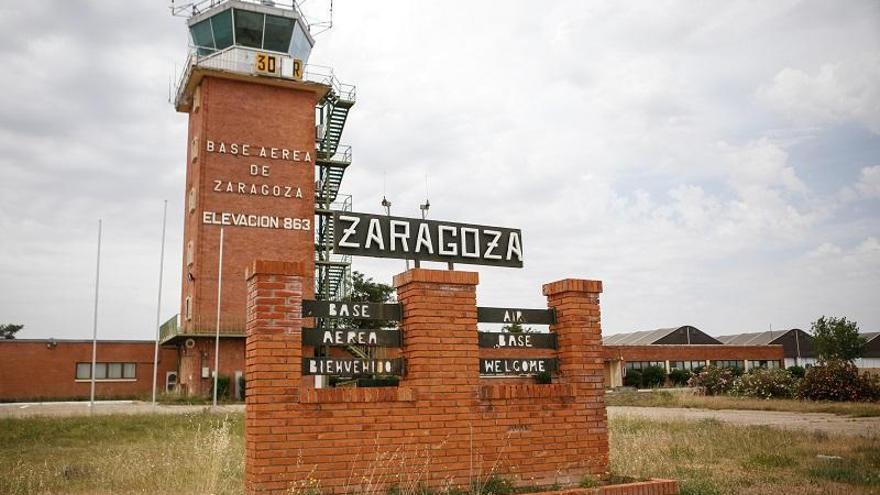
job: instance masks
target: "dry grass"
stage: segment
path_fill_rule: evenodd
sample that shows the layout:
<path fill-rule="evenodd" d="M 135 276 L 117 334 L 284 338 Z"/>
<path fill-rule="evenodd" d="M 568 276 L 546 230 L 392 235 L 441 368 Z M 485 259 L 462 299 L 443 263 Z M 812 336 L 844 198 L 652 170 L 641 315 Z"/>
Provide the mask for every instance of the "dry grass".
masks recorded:
<path fill-rule="evenodd" d="M 242 493 L 243 447 L 242 415 L 221 416 L 202 414 L 196 415 L 109 416 L 70 418 L 25 418 L 0 420 L 0 494 L 88 493 L 201 494 Z M 713 421 L 690 423 L 653 421 L 634 418 L 620 418 L 610 421 L 612 472 L 616 475 L 639 477 L 672 477 L 681 480 L 684 494 L 763 493 L 880 493 L 880 440 L 832 437 L 754 427 L 729 426 Z M 386 457 L 364 460 L 397 466 L 397 495 L 431 495 L 421 487 L 422 474 L 430 460 L 423 452 L 400 452 Z M 351 482 L 353 489 L 372 495 L 385 495 L 374 478 Z M 318 495 L 321 483 L 311 479 L 291 488 L 291 494 Z M 488 483 L 504 483 L 487 472 L 477 474 Z M 840 460 L 818 458 L 817 455 L 840 456 Z"/>
<path fill-rule="evenodd" d="M 243 434 L 242 415 L 225 416 L 203 414 L 188 416 L 166 415 L 125 416 L 121 415 L 96 417 L 0 419 L 0 494 L 88 493 L 93 494 L 141 493 L 146 494 L 241 494 L 243 465 Z"/>
<path fill-rule="evenodd" d="M 856 417 L 871 417 L 880 416 L 880 403 L 874 402 L 834 402 L 776 399 L 762 399 L 721 396 L 705 396 L 697 395 L 689 391 L 678 392 L 658 390 L 649 392 L 611 392 L 606 394 L 606 404 L 610 406 L 676 407 L 714 409 L 733 409 L 802 412 L 828 413 L 845 416 Z"/>
<path fill-rule="evenodd" d="M 726 425 L 714 420 L 695 422 L 659 422 L 636 418 L 618 418 L 611 422 L 611 468 L 613 473 L 637 477 L 667 477 L 680 480 L 681 494 L 753 494 L 776 493 L 817 494 L 823 493 L 858 494 L 880 493 L 880 440 L 800 433 L 763 427 Z M 817 456 L 838 456 L 830 459 Z"/>

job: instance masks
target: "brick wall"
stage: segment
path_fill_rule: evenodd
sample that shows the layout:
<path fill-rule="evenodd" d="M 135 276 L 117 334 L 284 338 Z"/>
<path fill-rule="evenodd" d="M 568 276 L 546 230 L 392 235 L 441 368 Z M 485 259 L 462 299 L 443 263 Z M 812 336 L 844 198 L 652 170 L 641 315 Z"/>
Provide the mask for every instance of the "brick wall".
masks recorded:
<path fill-rule="evenodd" d="M 323 492 L 384 490 L 392 484 L 440 487 L 484 481 L 493 474 L 510 478 L 522 485 L 545 485 L 577 482 L 584 474 L 602 474 L 607 471 L 608 443 L 604 402 L 599 304 L 600 282 L 567 280 L 543 286 L 550 307 L 556 308 L 558 321 L 551 329 L 558 334 L 560 369 L 553 385 L 500 383 L 479 377 L 476 300 L 477 273 L 413 269 L 394 278 L 404 315 L 402 326 L 407 371 L 397 388 L 314 389 L 304 387 L 301 377 L 301 305 L 305 268 L 302 264 L 257 261 L 248 270 L 246 454 L 246 487 L 248 493 L 281 493 L 293 486 L 304 488 L 316 483 Z"/>
<path fill-rule="evenodd" d="M 189 113 L 188 148 L 186 174 L 181 304 L 181 327 L 184 332 L 205 331 L 213 333 L 216 324 L 217 284 L 220 226 L 203 223 L 203 212 L 224 212 L 296 218 L 314 222 L 315 104 L 327 87 L 318 85 L 291 87 L 274 86 L 271 78 L 251 78 L 246 81 L 230 79 L 217 73 L 202 78 Z M 313 230 L 311 224 L 309 229 L 293 230 L 226 225 L 224 235 L 224 278 L 221 317 L 222 329 L 241 334 L 244 326 L 246 292 L 243 268 L 256 257 L 300 261 L 309 269 L 313 269 Z M 250 186 L 265 186 L 300 188 L 301 197 L 251 194 Z M 278 157 L 281 148 L 311 153 L 309 162 L 271 157 L 273 147 Z M 313 274 L 309 271 L 304 291 L 311 295 Z M 186 297 L 192 299 L 192 318 L 186 318 Z M 193 243 L 193 263 L 188 265 L 188 246 Z M 207 141 L 215 142 L 215 152 L 207 151 Z M 244 144 L 250 145 L 247 157 L 240 148 Z M 259 156 L 261 146 L 267 149 L 267 157 Z M 258 166 L 258 175 L 251 174 L 251 165 Z M 226 153 L 218 152 L 221 141 L 226 147 Z M 234 154 L 229 147 L 234 143 L 239 149 Z M 239 183 L 245 184 L 245 193 L 239 192 Z M 190 190 L 195 200 L 190 209 Z"/>
<path fill-rule="evenodd" d="M 206 395 L 211 393 L 213 384 L 213 377 L 202 378 L 202 368 L 207 367 L 214 370 L 214 359 L 215 339 L 211 337 L 191 337 L 194 343 L 192 347 L 186 347 L 184 338 L 178 345 L 180 360 L 179 382 L 181 386 L 181 390 L 190 395 Z M 245 372 L 245 340 L 239 337 L 220 337 L 220 350 L 219 371 L 221 376 L 226 376 L 233 380 L 236 372 Z M 234 392 L 234 383 L 230 383 Z"/>
<path fill-rule="evenodd" d="M 76 381 L 76 362 L 92 362 L 92 341 L 0 340 L 0 401 L 19 401 L 41 399 L 63 399 L 86 398 L 90 397 L 90 380 Z M 96 361 L 136 363 L 136 376 L 134 380 L 96 381 L 96 396 L 100 398 L 127 398 L 150 395 L 152 390 L 154 343 L 149 341 L 98 341 Z M 159 390 L 163 390 L 166 372 L 177 370 L 177 356 L 174 348 L 160 348 L 158 382 Z"/>

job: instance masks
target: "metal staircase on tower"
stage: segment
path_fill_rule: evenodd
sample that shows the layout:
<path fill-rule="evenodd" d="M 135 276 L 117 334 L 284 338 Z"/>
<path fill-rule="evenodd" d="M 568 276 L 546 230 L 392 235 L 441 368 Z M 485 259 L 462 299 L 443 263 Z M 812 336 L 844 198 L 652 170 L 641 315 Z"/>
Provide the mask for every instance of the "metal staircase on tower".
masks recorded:
<path fill-rule="evenodd" d="M 356 88 L 352 85 L 341 84 L 333 75 L 331 71 L 324 81 L 331 89 L 316 108 L 316 142 L 315 233 L 315 299 L 342 299 L 350 293 L 351 265 L 350 256 L 335 255 L 332 250 L 333 237 L 332 210 L 351 211 L 351 196 L 339 194 L 343 176 L 352 159 L 351 146 L 340 146 L 340 141 L 349 112 L 356 99 Z"/>

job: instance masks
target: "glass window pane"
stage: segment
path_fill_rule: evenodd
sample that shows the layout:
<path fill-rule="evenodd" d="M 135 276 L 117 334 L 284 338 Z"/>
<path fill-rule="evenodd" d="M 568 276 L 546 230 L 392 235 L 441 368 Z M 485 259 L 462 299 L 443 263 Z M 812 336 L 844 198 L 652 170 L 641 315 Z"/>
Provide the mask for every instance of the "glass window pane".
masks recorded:
<path fill-rule="evenodd" d="M 76 368 L 76 379 L 90 379 L 91 363 L 77 363 Z"/>
<path fill-rule="evenodd" d="M 126 378 L 131 379 L 135 378 L 136 374 L 136 367 L 135 363 L 125 363 L 124 366 L 123 377 Z"/>
<path fill-rule="evenodd" d="M 232 14 L 231 9 L 229 9 L 216 15 L 211 19 L 212 23 L 215 44 L 217 49 L 222 49 L 230 46 L 233 44 L 232 21 Z"/>
<path fill-rule="evenodd" d="M 289 48 L 293 28 L 294 20 L 287 18 L 267 15 L 265 22 L 265 35 L 263 48 L 268 50 L 287 53 Z"/>
<path fill-rule="evenodd" d="M 211 28 L 210 19 L 206 19 L 194 25 L 190 28 L 192 38 L 195 45 L 199 47 L 215 48 Z"/>
<path fill-rule="evenodd" d="M 248 47 L 261 48 L 263 31 L 263 14 L 246 11 L 235 8 L 235 30 L 236 44 Z"/>
<path fill-rule="evenodd" d="M 108 363 L 108 378 L 113 379 L 118 379 L 122 378 L 122 363 Z"/>
<path fill-rule="evenodd" d="M 95 379 L 106 379 L 107 375 L 107 367 L 106 363 L 96 363 L 95 372 Z"/>
<path fill-rule="evenodd" d="M 311 49 L 312 48 L 307 37 L 299 23 L 296 23 L 294 28 L 292 41 L 289 52 L 294 58 L 299 59 L 306 63 L 308 62 Z"/>

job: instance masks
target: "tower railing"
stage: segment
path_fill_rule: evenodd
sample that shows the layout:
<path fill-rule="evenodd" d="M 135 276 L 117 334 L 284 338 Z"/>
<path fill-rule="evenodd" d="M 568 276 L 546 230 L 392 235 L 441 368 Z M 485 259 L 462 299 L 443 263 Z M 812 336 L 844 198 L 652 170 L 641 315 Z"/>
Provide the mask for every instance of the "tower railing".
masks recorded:
<path fill-rule="evenodd" d="M 169 95 L 169 101 L 178 107 L 185 94 L 186 84 L 195 68 L 203 68 L 240 74 L 250 74 L 257 75 L 254 66 L 254 61 L 257 53 L 273 53 L 285 60 L 293 60 L 289 53 L 285 53 L 234 45 L 220 50 L 195 46 L 190 46 L 184 68 L 177 80 L 176 85 Z M 331 67 L 312 64 L 305 64 L 302 80 L 325 85 L 330 87 L 334 98 L 352 102 L 356 100 L 356 89 L 354 85 L 342 83 L 335 75 Z M 280 77 L 293 80 L 292 65 L 289 61 L 286 65 L 282 65 L 282 73 Z"/>

